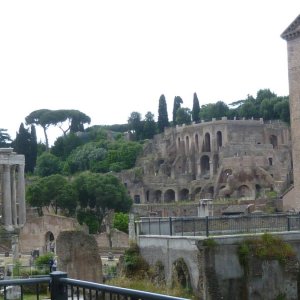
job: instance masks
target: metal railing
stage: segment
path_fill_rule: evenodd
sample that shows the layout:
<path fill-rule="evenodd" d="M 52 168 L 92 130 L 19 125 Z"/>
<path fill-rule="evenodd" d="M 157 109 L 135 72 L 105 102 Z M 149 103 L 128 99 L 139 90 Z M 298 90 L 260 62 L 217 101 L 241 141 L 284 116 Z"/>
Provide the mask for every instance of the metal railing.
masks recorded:
<path fill-rule="evenodd" d="M 124 288 L 123 288 L 90 282 L 67 278 L 67 273 L 59 271 L 55 271 L 48 276 L 34 278 L 24 279 L 0 280 L 0 287 L 4 300 L 10 299 L 24 299 L 25 293 L 24 291 L 25 287 L 31 286 L 35 290 L 34 294 L 37 300 L 41 299 L 42 300 L 41 285 L 46 284 L 50 292 L 50 299 L 55 300 L 113 300 L 187 300 L 186 298 L 182 298 L 159 294 Z M 15 293 L 13 298 L 8 295 L 10 293 Z"/>
<path fill-rule="evenodd" d="M 300 214 L 267 214 L 265 215 L 253 215 L 210 217 L 182 217 L 156 218 L 158 217 L 141 218 L 141 220 L 135 222 L 137 235 L 159 235 L 182 236 L 200 236 L 225 235 L 268 232 L 273 232 L 296 231 L 300 230 Z"/>

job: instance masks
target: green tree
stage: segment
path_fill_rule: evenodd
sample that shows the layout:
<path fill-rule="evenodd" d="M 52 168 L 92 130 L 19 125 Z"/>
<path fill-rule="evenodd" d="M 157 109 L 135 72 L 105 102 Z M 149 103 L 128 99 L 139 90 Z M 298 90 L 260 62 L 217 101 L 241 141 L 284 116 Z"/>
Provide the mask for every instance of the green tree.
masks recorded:
<path fill-rule="evenodd" d="M 211 121 L 212 118 L 220 118 L 227 115 L 229 112 L 229 107 L 223 101 L 219 101 L 213 104 L 202 105 L 201 108 L 200 115 L 201 119 L 205 120 L 206 121 Z"/>
<path fill-rule="evenodd" d="M 47 130 L 51 125 L 58 126 L 62 131 L 65 136 L 71 129 L 72 132 L 77 131 L 83 131 L 83 124 L 90 123 L 90 118 L 83 113 L 77 110 L 57 110 L 41 109 L 31 112 L 25 119 L 27 124 L 33 124 L 41 126 L 43 128 L 47 151 L 49 148 L 49 144 L 48 139 Z M 63 126 L 67 120 L 68 124 L 65 130 Z"/>
<path fill-rule="evenodd" d="M 119 179 L 112 175 L 104 175 L 93 173 L 87 172 L 83 172 L 74 179 L 73 184 L 78 194 L 79 203 L 82 209 L 86 211 L 90 211 L 96 216 L 98 223 L 98 230 L 100 230 L 100 226 L 104 217 L 112 210 L 119 212 L 128 212 L 132 204 L 132 200 L 128 195 L 127 191 L 124 186 L 119 180 Z"/>
<path fill-rule="evenodd" d="M 113 227 L 117 229 L 126 233 L 128 233 L 129 217 L 129 215 L 125 213 L 119 212 L 114 214 L 113 223 Z"/>
<path fill-rule="evenodd" d="M 58 157 L 62 160 L 66 160 L 67 158 L 71 153 L 71 152 L 76 150 L 79 146 L 83 145 L 83 140 L 77 135 L 71 132 L 65 136 L 58 137 L 51 148 L 51 153 Z"/>
<path fill-rule="evenodd" d="M 57 174 L 41 178 L 31 184 L 28 188 L 26 192 L 26 196 L 30 205 L 35 206 L 41 208 L 44 206 L 51 206 L 54 210 L 57 215 L 59 208 L 62 213 L 68 216 L 74 215 L 76 209 L 77 203 L 77 192 L 64 176 Z"/>
<path fill-rule="evenodd" d="M 154 113 L 153 115 L 150 111 L 146 113 L 144 121 L 144 126 L 143 130 L 144 138 L 147 139 L 152 139 L 153 137 L 156 133 L 157 127 L 156 129 L 156 124 L 154 118 Z"/>
<path fill-rule="evenodd" d="M 253 118 L 251 117 L 258 118 L 259 116 L 259 111 L 256 106 L 254 101 L 248 100 L 244 102 L 243 105 L 240 106 L 238 112 L 239 110 L 239 116 L 248 119 Z"/>
<path fill-rule="evenodd" d="M 84 171 L 89 170 L 93 167 L 92 166 L 105 159 L 107 152 L 107 150 L 103 148 L 98 146 L 98 144 L 94 142 L 90 142 L 90 143 L 85 144 L 82 146 L 78 147 L 71 153 L 67 159 L 68 166 L 71 173 L 74 173 L 80 171 Z"/>
<path fill-rule="evenodd" d="M 166 100 L 164 95 L 161 95 L 159 101 L 158 118 L 158 129 L 159 133 L 162 133 L 164 130 L 164 128 L 169 126 L 168 114 L 167 109 L 167 105 Z"/>
<path fill-rule="evenodd" d="M 0 148 L 10 147 L 11 143 L 12 139 L 11 141 L 10 135 L 7 133 L 7 129 L 0 128 Z"/>
<path fill-rule="evenodd" d="M 34 167 L 35 166 L 32 167 L 30 159 L 32 143 L 31 138 L 31 134 L 30 134 L 28 129 L 25 128 L 23 123 L 21 123 L 15 139 L 12 144 L 13 147 L 15 152 L 19 154 L 23 154 L 25 157 L 25 172 L 32 172 Z"/>
<path fill-rule="evenodd" d="M 62 171 L 62 165 L 61 160 L 54 155 L 48 152 L 43 152 L 37 159 L 36 169 L 35 171 L 36 175 L 43 177 L 48 176 L 55 174 L 60 174 Z"/>
<path fill-rule="evenodd" d="M 179 96 L 175 96 L 173 106 L 173 125 L 174 127 L 177 123 L 177 119 L 176 121 L 177 115 L 177 111 L 181 106 L 181 105 L 183 102 L 182 98 Z"/>
<path fill-rule="evenodd" d="M 278 119 L 278 115 L 275 114 L 274 109 L 274 105 L 276 102 L 276 98 L 266 98 L 264 99 L 263 99 L 260 105 L 260 114 L 263 119 L 266 120 Z"/>
<path fill-rule="evenodd" d="M 192 121 L 196 123 L 199 123 L 200 121 L 200 107 L 198 98 L 196 93 L 194 93 L 193 100 L 192 117 Z"/>
<path fill-rule="evenodd" d="M 128 123 L 129 127 L 133 132 L 135 136 L 136 140 L 139 140 L 143 138 L 143 125 L 141 119 L 141 114 L 138 112 L 132 112 L 129 118 L 128 119 Z"/>
<path fill-rule="evenodd" d="M 16 137 L 12 144 L 14 151 L 25 156 L 25 172 L 29 172 L 33 173 L 36 164 L 37 154 L 37 142 L 36 133 L 34 125 L 31 126 L 31 130 L 29 133 L 29 130 L 25 128 L 23 123 L 22 122 L 16 135 Z"/>
<path fill-rule="evenodd" d="M 28 161 L 29 159 L 28 166 L 28 171 L 32 173 L 33 173 L 35 168 L 37 159 L 38 151 L 38 146 L 37 139 L 36 130 L 34 125 L 31 125 L 30 136 L 31 134 L 30 141 L 30 152 L 28 156 Z"/>
<path fill-rule="evenodd" d="M 275 113 L 276 112 L 280 119 L 281 120 L 289 124 L 290 122 L 290 116 L 289 101 L 288 97 L 281 97 L 279 101 L 275 104 L 274 109 Z"/>
<path fill-rule="evenodd" d="M 176 124 L 180 125 L 184 124 L 189 125 L 191 124 L 191 112 L 189 108 L 180 108 L 177 110 L 176 117 Z"/>

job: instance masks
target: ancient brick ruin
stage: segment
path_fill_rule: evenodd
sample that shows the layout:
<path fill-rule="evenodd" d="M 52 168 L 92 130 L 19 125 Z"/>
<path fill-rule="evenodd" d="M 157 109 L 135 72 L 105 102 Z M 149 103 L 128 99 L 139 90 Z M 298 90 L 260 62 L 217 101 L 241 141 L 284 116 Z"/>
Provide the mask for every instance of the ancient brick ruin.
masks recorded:
<path fill-rule="evenodd" d="M 137 162 L 135 169 L 121 173 L 121 178 L 133 199 L 135 204 L 171 203 L 176 202 L 198 201 L 202 199 L 236 199 L 253 200 L 259 197 L 264 197 L 267 192 L 274 191 L 279 195 L 289 187 L 292 181 L 291 136 L 287 125 L 278 121 L 266 122 L 262 119 L 258 120 L 229 120 L 224 116 L 221 120 L 214 119 L 209 122 L 204 122 L 187 126 L 178 126 L 165 129 L 164 133 L 157 135 L 145 145 L 144 150 Z"/>

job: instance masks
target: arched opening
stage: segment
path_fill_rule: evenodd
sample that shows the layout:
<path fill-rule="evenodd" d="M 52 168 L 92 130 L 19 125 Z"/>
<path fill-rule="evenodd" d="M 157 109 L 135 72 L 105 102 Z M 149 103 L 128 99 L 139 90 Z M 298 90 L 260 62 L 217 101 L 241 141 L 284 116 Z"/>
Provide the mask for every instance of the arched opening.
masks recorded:
<path fill-rule="evenodd" d="M 271 135 L 270 138 L 270 143 L 272 144 L 273 148 L 277 148 L 278 144 L 277 136 L 273 135 Z"/>
<path fill-rule="evenodd" d="M 258 198 L 260 196 L 261 190 L 261 186 L 258 184 L 255 185 L 256 194 L 256 198 Z"/>
<path fill-rule="evenodd" d="M 212 186 L 208 188 L 207 193 L 207 198 L 209 199 L 213 199 L 214 193 L 214 187 Z"/>
<path fill-rule="evenodd" d="M 189 190 L 187 189 L 182 189 L 179 193 L 179 200 L 186 201 L 190 200 L 189 199 Z"/>
<path fill-rule="evenodd" d="M 273 159 L 272 158 L 268 158 L 269 164 L 269 166 L 272 166 L 273 164 Z"/>
<path fill-rule="evenodd" d="M 140 204 L 140 195 L 134 195 L 134 203 L 136 204 Z"/>
<path fill-rule="evenodd" d="M 199 151 L 199 138 L 197 133 L 195 136 L 195 142 L 196 150 Z"/>
<path fill-rule="evenodd" d="M 197 187 L 194 191 L 193 196 L 194 200 L 200 200 L 200 196 L 202 188 L 201 187 Z"/>
<path fill-rule="evenodd" d="M 180 146 L 181 140 L 179 136 L 177 140 L 178 147 L 176 148 L 180 149 Z"/>
<path fill-rule="evenodd" d="M 149 202 L 150 200 L 150 192 L 148 189 L 146 192 L 146 202 Z"/>
<path fill-rule="evenodd" d="M 166 191 L 164 195 L 164 202 L 168 203 L 176 201 L 175 200 L 175 194 L 174 190 L 170 189 Z"/>
<path fill-rule="evenodd" d="M 179 258 L 173 263 L 172 274 L 172 285 L 174 286 L 178 285 L 184 289 L 190 291 L 192 287 L 191 284 L 190 276 L 188 268 L 183 258 Z"/>
<path fill-rule="evenodd" d="M 251 191 L 249 187 L 245 185 L 243 185 L 239 187 L 238 190 L 238 196 L 241 197 L 250 197 L 251 195 Z"/>
<path fill-rule="evenodd" d="M 157 203 L 161 203 L 162 193 L 160 190 L 156 190 L 154 193 L 154 202 Z"/>
<path fill-rule="evenodd" d="M 186 136 L 186 154 L 190 153 L 189 152 L 190 147 L 189 138 L 190 137 Z"/>
<path fill-rule="evenodd" d="M 46 252 L 53 252 L 54 254 L 55 250 L 55 240 L 54 236 L 52 232 L 48 231 L 45 236 L 45 247 Z"/>
<path fill-rule="evenodd" d="M 208 133 L 206 133 L 204 138 L 203 147 L 203 152 L 209 152 L 211 151 L 210 140 L 210 134 Z"/>
<path fill-rule="evenodd" d="M 200 165 L 201 169 L 201 174 L 204 175 L 209 175 L 210 169 L 209 157 L 206 155 L 205 155 L 201 157 Z"/>
<path fill-rule="evenodd" d="M 218 148 L 222 147 L 222 133 L 223 132 L 219 131 L 217 133 L 217 149 L 220 149 Z"/>

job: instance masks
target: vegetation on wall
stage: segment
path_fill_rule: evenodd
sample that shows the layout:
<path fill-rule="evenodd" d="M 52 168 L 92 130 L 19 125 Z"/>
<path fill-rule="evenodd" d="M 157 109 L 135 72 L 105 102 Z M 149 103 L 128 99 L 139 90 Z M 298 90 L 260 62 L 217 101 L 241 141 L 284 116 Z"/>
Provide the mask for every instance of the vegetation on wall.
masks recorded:
<path fill-rule="evenodd" d="M 258 258 L 262 260 L 276 260 L 280 262 L 278 263 L 285 264 L 289 259 L 294 258 L 296 254 L 294 250 L 291 245 L 285 242 L 279 237 L 266 233 L 261 236 L 257 238 L 253 238 L 244 240 L 238 248 L 238 255 L 240 263 L 244 268 L 247 274 L 249 267 L 249 260 L 251 256 Z"/>

